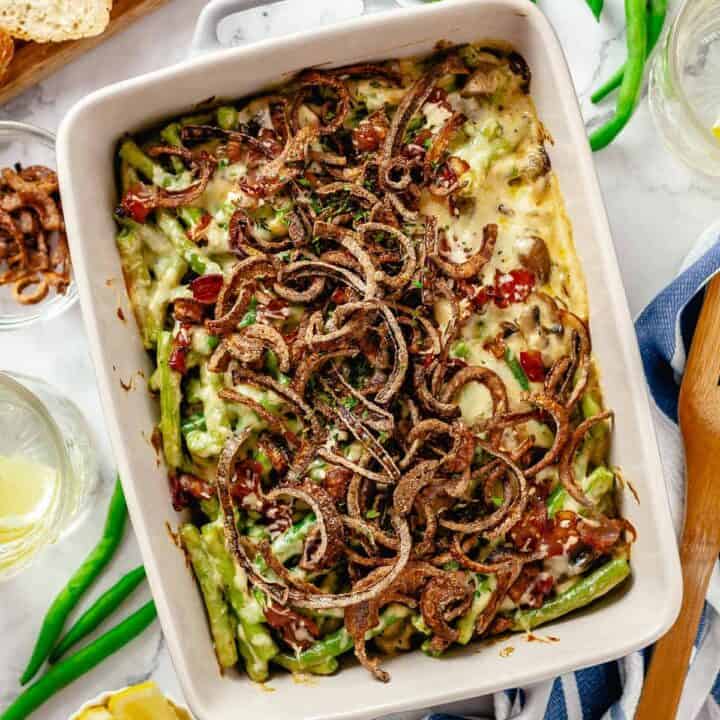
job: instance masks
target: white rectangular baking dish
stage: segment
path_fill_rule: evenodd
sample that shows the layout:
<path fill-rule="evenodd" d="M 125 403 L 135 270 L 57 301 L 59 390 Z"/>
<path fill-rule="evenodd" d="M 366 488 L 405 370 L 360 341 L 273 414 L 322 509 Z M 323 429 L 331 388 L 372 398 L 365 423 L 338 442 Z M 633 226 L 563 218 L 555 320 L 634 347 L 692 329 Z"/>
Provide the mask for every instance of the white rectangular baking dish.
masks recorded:
<path fill-rule="evenodd" d="M 544 16 L 527 0 L 458 0 L 361 18 L 344 24 L 210 55 L 100 90 L 79 103 L 64 120 L 58 137 L 58 158 L 63 201 L 78 285 L 107 422 L 133 520 L 171 654 L 189 704 L 199 720 L 229 720 L 241 714 L 248 720 L 371 718 L 393 711 L 429 706 L 536 681 L 573 669 L 613 659 L 652 642 L 670 626 L 679 608 L 681 589 L 678 559 L 641 364 L 604 209 L 571 79 L 558 40 Z M 500 645 L 473 646 L 437 661 L 416 652 L 386 661 L 393 680 L 387 685 L 380 685 L 352 661 L 335 676 L 300 685 L 281 673 L 269 683 L 275 693 L 238 677 L 220 678 L 215 665 L 201 599 L 179 553 L 168 537 L 166 525 L 179 521 L 170 505 L 164 469 L 158 465 L 149 440 L 158 409 L 137 372 L 150 366 L 133 322 L 118 319 L 118 306 L 132 319 L 115 248 L 112 210 L 117 200 L 113 166 L 116 144 L 121 135 L 186 110 L 209 97 L 239 98 L 306 66 L 346 63 L 428 53 L 440 38 L 459 43 L 483 38 L 510 41 L 526 58 L 534 75 L 532 90 L 540 116 L 556 140 L 550 156 L 561 183 L 589 287 L 592 332 L 609 405 L 616 410 L 615 458 L 638 490 L 640 504 L 627 497 L 624 510 L 639 532 L 632 559 L 634 577 L 624 593 L 546 628 L 559 642 L 530 644 L 518 635 L 502 643 L 516 651 L 499 656 Z M 135 390 L 122 389 L 132 379 Z"/>

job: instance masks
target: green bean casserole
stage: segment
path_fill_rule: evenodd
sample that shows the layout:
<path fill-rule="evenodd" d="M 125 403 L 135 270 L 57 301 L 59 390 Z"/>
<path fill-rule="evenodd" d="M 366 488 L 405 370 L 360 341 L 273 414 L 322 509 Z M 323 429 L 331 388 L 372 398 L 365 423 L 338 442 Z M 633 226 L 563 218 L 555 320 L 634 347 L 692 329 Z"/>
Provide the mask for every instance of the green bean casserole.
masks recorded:
<path fill-rule="evenodd" d="M 144 345 L 156 363 L 149 385 L 160 401 L 159 429 L 174 508 L 187 511 L 178 535 L 202 593 L 219 666 L 242 668 L 253 681 L 266 681 L 273 666 L 293 673 L 333 674 L 342 654 L 351 652 L 379 680 L 388 681 L 381 657 L 416 648 L 433 657 L 482 637 L 529 630 L 590 603 L 628 578 L 633 526 L 619 516 L 615 498 L 621 476 L 608 464 L 611 414 L 605 409 L 591 352 L 586 291 L 559 189 L 544 143 L 551 141 L 530 99 L 530 70 L 522 57 L 507 47 L 481 45 L 440 46 L 432 56 L 301 72 L 289 82 L 248 99 L 199 111 L 119 143 L 118 245 L 128 290 Z"/>

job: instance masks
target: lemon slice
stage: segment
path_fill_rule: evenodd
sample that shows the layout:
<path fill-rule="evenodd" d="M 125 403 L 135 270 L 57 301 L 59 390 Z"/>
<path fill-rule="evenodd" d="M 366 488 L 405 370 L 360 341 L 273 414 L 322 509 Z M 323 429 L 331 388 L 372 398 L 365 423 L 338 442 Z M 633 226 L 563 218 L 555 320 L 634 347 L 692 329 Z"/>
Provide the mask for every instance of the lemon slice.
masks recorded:
<path fill-rule="evenodd" d="M 54 501 L 58 487 L 58 475 L 56 470 L 44 464 L 25 458 L 16 456 L 12 457 L 0 456 L 0 542 L 13 540 L 26 534 L 41 522 Z"/>
<path fill-rule="evenodd" d="M 720 141 L 720 117 L 719 115 L 711 129 L 712 132 L 716 139 Z"/>
<path fill-rule="evenodd" d="M 95 707 L 83 711 L 81 715 L 78 716 L 78 720 L 114 720 L 113 715 L 106 709 L 102 707 Z"/>
<path fill-rule="evenodd" d="M 178 716 L 173 708 L 154 682 L 147 682 L 122 691 L 114 695 L 109 699 L 108 706 L 113 720 L 177 720 Z"/>

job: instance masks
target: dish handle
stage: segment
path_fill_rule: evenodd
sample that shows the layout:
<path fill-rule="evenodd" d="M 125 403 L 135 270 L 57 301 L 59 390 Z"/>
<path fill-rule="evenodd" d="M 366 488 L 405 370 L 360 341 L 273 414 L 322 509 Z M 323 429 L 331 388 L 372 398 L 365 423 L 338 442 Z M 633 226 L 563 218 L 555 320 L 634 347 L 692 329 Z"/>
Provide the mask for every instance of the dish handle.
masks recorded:
<path fill-rule="evenodd" d="M 277 7 L 278 19 L 272 18 L 273 28 L 272 36 L 286 34 L 323 25 L 329 25 L 366 14 L 394 9 L 413 4 L 422 4 L 422 0 L 315 0 L 311 3 L 302 5 L 302 12 L 290 14 L 290 6 L 296 9 L 301 5 L 297 0 L 211 0 L 202 11 L 197 21 L 190 52 L 192 56 L 237 46 L 247 41 L 241 33 L 246 25 L 241 14 L 258 8 L 273 6 Z M 283 13 L 283 8 L 289 12 Z"/>

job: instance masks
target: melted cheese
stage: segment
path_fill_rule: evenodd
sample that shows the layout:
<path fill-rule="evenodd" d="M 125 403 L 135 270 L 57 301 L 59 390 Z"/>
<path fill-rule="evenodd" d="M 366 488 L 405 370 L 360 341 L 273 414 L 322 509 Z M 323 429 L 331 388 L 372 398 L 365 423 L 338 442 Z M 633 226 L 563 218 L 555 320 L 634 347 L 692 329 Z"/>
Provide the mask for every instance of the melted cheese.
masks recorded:
<path fill-rule="evenodd" d="M 438 132 L 443 126 L 448 119 L 452 116 L 452 112 L 445 107 L 437 103 L 427 103 L 422 107 L 422 112 L 425 117 L 425 123 L 427 128 L 434 133 Z"/>

